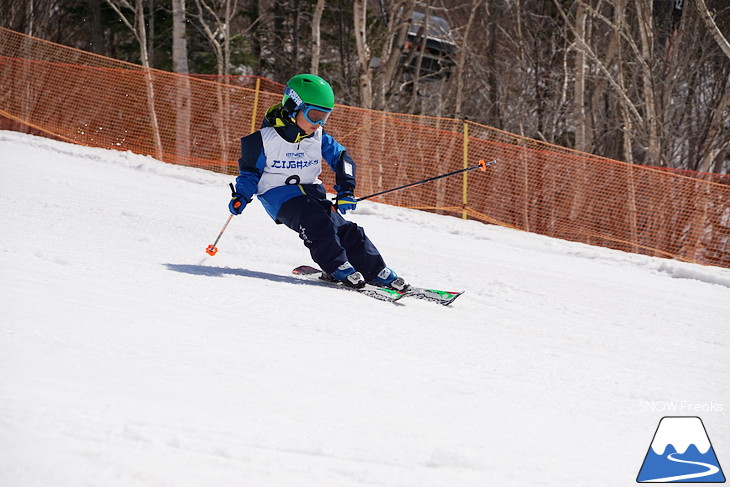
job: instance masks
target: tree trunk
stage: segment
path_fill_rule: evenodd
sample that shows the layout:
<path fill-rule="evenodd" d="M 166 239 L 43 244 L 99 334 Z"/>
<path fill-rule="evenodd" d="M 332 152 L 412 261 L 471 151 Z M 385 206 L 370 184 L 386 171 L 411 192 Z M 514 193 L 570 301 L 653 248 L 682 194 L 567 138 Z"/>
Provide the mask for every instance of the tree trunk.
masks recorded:
<path fill-rule="evenodd" d="M 148 15 L 146 19 L 147 25 L 147 47 L 148 59 L 149 67 L 154 67 L 155 65 L 154 43 L 155 27 L 154 18 L 154 14 L 155 0 L 147 0 L 148 4 Z"/>
<path fill-rule="evenodd" d="M 186 7 L 185 0 L 173 0 L 172 4 L 173 16 L 173 36 L 172 40 L 173 72 L 185 75 L 177 77 L 176 102 L 176 131 L 175 144 L 176 158 L 181 162 L 187 162 L 190 157 L 190 146 L 191 133 L 190 129 L 191 119 L 191 94 L 188 63 L 187 54 L 186 19 Z"/>
<path fill-rule="evenodd" d="M 628 113 L 637 120 L 643 119 L 636 106 L 628 96 L 625 82 L 623 82 L 624 75 L 623 57 L 619 56 L 617 63 L 617 75 L 614 76 L 610 67 L 605 65 L 591 47 L 582 39 L 577 35 L 575 26 L 570 23 L 568 18 L 558 0 L 554 0 L 554 4 L 572 31 L 577 40 L 585 51 L 596 64 L 598 69 L 604 74 L 606 80 L 613 89 L 618 98 L 621 105 Z M 625 33 L 625 18 L 626 0 L 614 0 L 614 21 L 611 25 L 613 30 L 612 41 L 617 47 L 616 52 L 620 53 L 621 38 Z M 621 81 L 616 79 L 621 77 Z"/>
<path fill-rule="evenodd" d="M 228 166 L 229 148 L 229 136 L 228 129 L 229 125 L 224 122 L 230 118 L 230 91 L 227 87 L 230 83 L 229 75 L 230 71 L 230 25 L 232 18 L 232 14 L 235 10 L 236 0 L 231 7 L 231 0 L 224 0 L 223 4 L 217 4 L 218 9 L 214 8 L 207 0 L 196 0 L 197 16 L 199 23 L 209 42 L 215 54 L 217 63 L 218 83 L 216 87 L 216 97 L 218 112 L 216 119 L 220 149 L 220 158 L 221 171 L 226 171 Z M 206 17 L 206 12 L 213 19 L 211 27 Z M 221 5 L 223 10 L 222 19 L 220 11 Z"/>
<path fill-rule="evenodd" d="M 293 8 L 291 13 L 293 22 L 293 27 L 290 40 L 292 47 L 293 70 L 296 74 L 300 72 L 299 62 L 300 58 L 300 41 L 301 37 L 300 33 L 301 15 L 301 0 L 293 0 L 294 2 Z"/>
<path fill-rule="evenodd" d="M 223 14 L 222 19 L 219 10 L 210 5 L 208 0 L 195 0 L 197 8 L 197 18 L 202 29 L 214 52 L 216 59 L 218 76 L 227 76 L 230 72 L 230 25 L 232 20 L 232 16 L 236 9 L 237 0 L 234 0 L 233 8 L 231 5 L 231 0 L 225 0 L 223 4 Z M 208 17 L 212 18 L 212 27 L 209 23 L 206 17 L 206 12 Z M 225 82 L 222 78 L 218 82 Z"/>
<path fill-rule="evenodd" d="M 224 172 L 228 165 L 229 153 L 229 134 L 228 130 L 229 124 L 224 122 L 230 119 L 231 114 L 230 103 L 230 91 L 229 87 L 230 83 L 231 51 L 230 42 L 231 38 L 230 31 L 230 26 L 232 19 L 232 15 L 231 0 L 225 0 L 224 21 L 222 28 L 224 37 L 223 46 L 224 87 L 222 97 L 222 112 L 220 129 L 221 143 L 221 168 Z"/>
<path fill-rule="evenodd" d="M 384 36 L 384 42 L 376 84 L 373 108 L 385 111 L 388 105 L 388 94 L 394 84 L 400 83 L 402 65 L 401 61 L 415 3 L 415 0 L 401 0 L 392 4 L 386 20 L 387 26 Z"/>
<path fill-rule="evenodd" d="M 370 109 L 373 107 L 372 86 L 372 74 L 370 68 L 371 54 L 366 35 L 366 13 L 367 3 L 363 0 L 354 0 L 353 8 L 353 12 L 356 44 L 357 48 L 359 69 L 359 88 L 362 108 Z"/>
<path fill-rule="evenodd" d="M 487 92 L 486 96 L 489 101 L 489 105 L 487 110 L 488 116 L 486 120 L 487 124 L 495 127 L 500 130 L 504 128 L 504 122 L 502 119 L 502 109 L 500 101 L 499 80 L 498 73 L 497 60 L 495 55 L 488 55 L 486 63 L 487 72 L 486 76 L 487 84 Z M 496 53 L 500 40 L 497 33 L 498 27 L 495 22 L 490 21 L 487 26 L 487 38 L 486 53 Z M 490 19 L 490 13 L 494 11 L 489 9 L 489 2 L 487 2 L 485 8 L 485 17 Z"/>
<path fill-rule="evenodd" d="M 34 6 L 34 0 L 28 0 L 26 7 L 26 11 L 27 27 L 26 34 L 30 36 L 37 36 L 37 34 L 34 30 L 34 21 L 35 17 Z"/>
<path fill-rule="evenodd" d="M 730 89 L 726 88 L 725 92 L 717 107 L 714 112 L 707 135 L 706 136 L 699 166 L 699 171 L 706 172 L 720 172 L 723 162 L 721 159 L 722 154 L 730 148 L 730 142 L 727 138 L 723 141 L 721 137 L 723 126 L 727 121 L 724 116 L 730 109 Z M 717 161 L 716 166 L 713 170 L 713 165 Z"/>
<path fill-rule="evenodd" d="M 318 75 L 319 71 L 319 64 L 321 45 L 320 27 L 322 14 L 325 6 L 325 0 L 317 0 L 317 3 L 315 7 L 312 22 L 312 52 L 310 70 L 310 74 Z"/>
<path fill-rule="evenodd" d="M 155 106 L 155 95 L 153 75 L 150 66 L 147 44 L 143 0 L 136 0 L 135 17 L 136 15 L 138 36 L 141 52 L 141 58 L 142 64 L 145 68 L 145 75 L 147 96 L 153 140 L 155 151 L 155 157 L 160 160 L 163 160 L 163 150 L 157 116 Z"/>
<path fill-rule="evenodd" d="M 475 19 L 478 7 L 480 6 L 481 0 L 473 0 L 470 13 L 464 32 L 461 48 L 459 52 L 456 68 L 456 92 L 455 103 L 454 118 L 458 119 L 462 119 L 462 110 L 464 86 L 464 78 L 469 49 L 469 35 Z"/>
<path fill-rule="evenodd" d="M 232 18 L 231 0 L 225 0 L 225 9 L 223 27 L 223 33 L 224 39 L 223 43 L 224 47 L 223 52 L 224 74 L 226 77 L 226 84 L 228 84 L 228 76 L 230 73 L 231 62 L 230 61 L 231 50 L 230 43 L 231 38 L 230 31 L 230 26 Z"/>
<path fill-rule="evenodd" d="M 690 0 L 696 6 L 705 25 L 710 32 L 713 38 L 718 45 L 727 57 L 730 58 L 730 43 L 724 36 L 714 21 L 706 5 L 704 0 Z"/>
<path fill-rule="evenodd" d="M 626 94 L 625 70 L 626 62 L 625 64 L 622 43 L 622 36 L 626 25 L 625 16 L 626 0 L 617 0 L 614 12 L 615 18 L 614 24 L 616 28 L 612 34 L 612 42 L 614 42 L 616 47 L 616 83 L 620 91 L 624 96 L 620 103 L 622 116 L 623 152 L 623 158 L 625 162 L 634 163 L 632 142 L 633 136 L 633 126 L 632 117 L 630 112 Z"/>
<path fill-rule="evenodd" d="M 409 110 L 409 114 L 414 114 L 418 97 L 420 78 L 423 60 L 423 56 L 425 52 L 427 42 L 429 27 L 429 20 L 431 9 L 430 0 L 426 4 L 424 19 L 422 24 L 419 29 L 420 37 L 418 38 L 419 46 L 417 50 L 417 56 L 418 56 L 412 79 L 411 94 L 411 100 Z"/>
<path fill-rule="evenodd" d="M 648 141 L 648 146 L 645 158 L 644 164 L 655 165 L 667 165 L 661 159 L 660 131 L 657 106 L 657 98 L 655 94 L 654 77 L 652 71 L 652 63 L 655 40 L 653 22 L 653 11 L 651 3 L 639 1 L 634 3 L 637 9 L 638 23 L 641 43 L 640 64 L 645 112 L 644 120 Z"/>
<path fill-rule="evenodd" d="M 186 16 L 186 0 L 172 0 L 173 37 L 172 38 L 173 71 L 176 73 L 185 74 L 189 73 L 187 54 Z"/>
<path fill-rule="evenodd" d="M 101 3 L 96 0 L 88 0 L 87 4 L 90 14 L 90 25 L 91 29 L 90 38 L 88 45 L 89 50 L 95 54 L 108 55 L 108 54 L 105 48 L 101 9 Z"/>
<path fill-rule="evenodd" d="M 586 93 L 586 79 L 587 59 L 586 50 L 582 47 L 588 43 L 586 37 L 586 26 L 587 12 L 584 3 L 579 3 L 577 7 L 576 20 L 576 35 L 584 42 L 577 42 L 576 50 L 574 97 L 573 111 L 574 115 L 575 149 L 584 152 L 589 152 L 592 145 L 592 131 L 589 125 L 589 117 L 587 111 L 586 101 L 585 97 Z"/>
<path fill-rule="evenodd" d="M 147 95 L 147 99 L 155 156 L 157 159 L 162 160 L 163 156 L 163 150 L 157 116 L 155 106 L 155 96 L 153 74 L 150 68 L 149 58 L 147 48 L 147 41 L 144 12 L 143 0 L 136 0 L 134 7 L 126 0 L 105 0 L 108 5 L 116 12 L 122 22 L 130 29 L 137 40 L 140 47 L 140 56 L 142 64 L 145 69 L 144 76 Z M 120 8 L 132 9 L 135 15 L 134 24 L 130 23 L 124 15 Z"/>

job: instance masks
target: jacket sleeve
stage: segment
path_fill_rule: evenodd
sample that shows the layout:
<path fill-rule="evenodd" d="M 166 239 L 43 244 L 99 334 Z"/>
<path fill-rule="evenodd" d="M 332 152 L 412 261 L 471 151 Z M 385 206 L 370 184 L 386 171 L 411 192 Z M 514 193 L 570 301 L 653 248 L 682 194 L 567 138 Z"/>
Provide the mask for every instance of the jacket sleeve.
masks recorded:
<path fill-rule="evenodd" d="M 263 149 L 263 143 L 260 132 L 258 131 L 241 139 L 241 157 L 238 162 L 239 168 L 239 174 L 236 180 L 235 191 L 244 196 L 249 202 L 257 191 L 259 181 L 263 173 L 266 161 Z"/>
<path fill-rule="evenodd" d="M 354 192 L 356 185 L 356 166 L 354 161 L 345 147 L 340 144 L 330 135 L 323 130 L 322 141 L 322 155 L 335 173 L 336 177 L 335 191 L 340 192 Z"/>

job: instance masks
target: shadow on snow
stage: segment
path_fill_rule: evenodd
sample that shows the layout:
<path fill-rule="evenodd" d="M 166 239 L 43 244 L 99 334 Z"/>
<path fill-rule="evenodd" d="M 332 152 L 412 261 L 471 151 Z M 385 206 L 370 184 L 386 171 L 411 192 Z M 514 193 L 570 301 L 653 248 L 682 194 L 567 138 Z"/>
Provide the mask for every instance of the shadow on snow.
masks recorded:
<path fill-rule="evenodd" d="M 172 271 L 188 274 L 212 277 L 218 277 L 226 275 L 232 275 L 250 278 L 261 279 L 276 282 L 302 285 L 301 284 L 318 286 L 327 285 L 327 283 L 304 279 L 292 276 L 287 276 L 252 270 L 237 268 L 211 266 L 188 264 L 174 264 L 168 263 L 163 265 Z"/>

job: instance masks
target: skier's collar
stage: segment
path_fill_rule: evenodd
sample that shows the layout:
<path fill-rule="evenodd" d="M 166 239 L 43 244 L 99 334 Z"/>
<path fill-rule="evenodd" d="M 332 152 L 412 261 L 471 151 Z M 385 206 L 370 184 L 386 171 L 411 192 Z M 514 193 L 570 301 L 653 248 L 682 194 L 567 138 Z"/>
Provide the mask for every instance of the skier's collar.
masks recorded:
<path fill-rule="evenodd" d="M 302 140 L 313 136 L 314 134 L 314 132 L 310 134 L 307 134 L 300 130 L 300 133 L 297 134 L 295 139 L 294 142 L 297 143 L 301 142 Z"/>

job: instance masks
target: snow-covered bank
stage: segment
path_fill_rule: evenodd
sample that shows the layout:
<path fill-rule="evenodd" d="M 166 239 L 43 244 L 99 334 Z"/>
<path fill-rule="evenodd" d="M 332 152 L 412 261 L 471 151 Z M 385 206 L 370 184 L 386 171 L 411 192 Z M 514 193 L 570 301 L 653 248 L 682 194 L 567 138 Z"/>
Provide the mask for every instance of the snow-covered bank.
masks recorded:
<path fill-rule="evenodd" d="M 295 233 L 273 224 L 257 202 L 232 221 L 212 258 L 204 253 L 227 218 L 228 176 L 162 163 L 134 154 L 80 147 L 9 132 L 0 132 L 0 485 L 28 486 L 371 485 L 415 486 L 552 485 L 625 485 L 634 481 L 661 415 L 701 415 L 721 464 L 730 463 L 729 387 L 730 271 L 634 255 L 368 202 L 361 203 L 352 218 L 362 225 L 393 267 L 417 284 L 468 290 L 450 309 L 407 298 L 394 305 L 296 279 L 288 274 L 294 266 L 311 262 Z M 675 401 L 723 406 L 710 411 L 663 411 L 646 409 L 646 402 Z"/>

